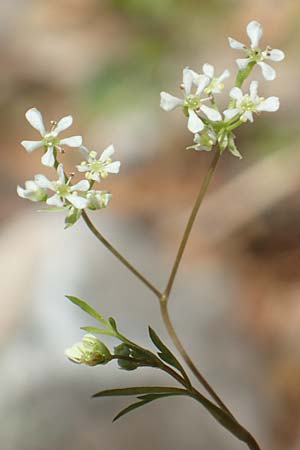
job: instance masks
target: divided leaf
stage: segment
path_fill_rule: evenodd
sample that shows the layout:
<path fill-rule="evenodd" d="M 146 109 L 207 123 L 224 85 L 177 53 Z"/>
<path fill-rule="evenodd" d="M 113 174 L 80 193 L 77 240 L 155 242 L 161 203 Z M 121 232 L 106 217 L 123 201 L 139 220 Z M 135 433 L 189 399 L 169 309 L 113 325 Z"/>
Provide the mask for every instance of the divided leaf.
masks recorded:
<path fill-rule="evenodd" d="M 150 327 L 149 328 L 149 334 L 151 339 L 154 344 L 160 351 L 158 352 L 158 356 L 165 362 L 169 364 L 175 368 L 180 371 L 180 372 L 187 381 L 187 376 L 182 366 L 175 356 L 173 354 L 166 346 L 161 340 L 154 330 Z"/>

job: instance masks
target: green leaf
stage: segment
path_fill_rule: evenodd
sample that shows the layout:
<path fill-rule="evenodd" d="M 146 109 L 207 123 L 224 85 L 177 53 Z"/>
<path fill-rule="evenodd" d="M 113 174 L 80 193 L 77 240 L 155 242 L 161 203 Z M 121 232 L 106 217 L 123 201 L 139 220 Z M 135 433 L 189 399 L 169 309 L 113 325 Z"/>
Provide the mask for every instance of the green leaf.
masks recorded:
<path fill-rule="evenodd" d="M 67 298 L 73 303 L 80 308 L 89 315 L 94 318 L 98 321 L 106 326 L 108 325 L 108 322 L 96 311 L 87 303 L 82 300 L 81 300 L 76 297 L 67 295 L 66 298 Z"/>
<path fill-rule="evenodd" d="M 173 396 L 184 395 L 188 394 L 186 393 L 188 392 L 182 389 L 178 389 L 177 392 L 170 393 L 154 394 L 147 394 L 142 396 L 136 397 L 141 400 L 140 401 L 132 404 L 122 410 L 117 414 L 113 420 L 114 421 L 115 421 L 126 414 L 138 408 L 158 399 Z"/>
<path fill-rule="evenodd" d="M 187 376 L 182 366 L 175 356 L 173 354 L 166 346 L 161 340 L 156 333 L 150 326 L 149 328 L 149 334 L 151 339 L 154 344 L 160 351 L 161 352 L 158 352 L 159 357 L 165 362 L 176 368 L 176 369 L 180 371 L 184 378 L 188 381 Z"/>
<path fill-rule="evenodd" d="M 115 319 L 111 317 L 108 320 L 111 327 L 114 331 L 116 333 L 118 333 L 118 331 Z"/>
<path fill-rule="evenodd" d="M 94 398 L 102 397 L 117 396 L 126 396 L 144 394 L 175 394 L 184 390 L 172 387 L 149 386 L 142 386 L 140 387 L 120 388 L 116 389 L 112 389 L 101 391 L 97 393 L 92 396 Z"/>
<path fill-rule="evenodd" d="M 139 401 L 137 402 L 132 404 L 122 410 L 114 417 L 113 422 L 117 420 L 121 417 L 130 412 L 138 408 L 147 404 L 149 402 Z"/>
<path fill-rule="evenodd" d="M 88 333 L 97 334 L 113 336 L 115 336 L 114 333 L 108 330 L 103 329 L 95 327 L 89 326 L 83 326 L 85 327 L 81 327 L 81 329 L 88 332 Z"/>

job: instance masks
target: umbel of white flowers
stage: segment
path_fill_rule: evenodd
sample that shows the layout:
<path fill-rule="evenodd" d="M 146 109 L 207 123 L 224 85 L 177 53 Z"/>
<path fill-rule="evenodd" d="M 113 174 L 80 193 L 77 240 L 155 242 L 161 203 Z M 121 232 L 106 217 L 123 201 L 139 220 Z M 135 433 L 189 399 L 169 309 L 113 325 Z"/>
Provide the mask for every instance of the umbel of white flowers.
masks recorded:
<path fill-rule="evenodd" d="M 36 108 L 31 108 L 25 114 L 26 118 L 33 128 L 35 128 L 41 135 L 42 139 L 36 141 L 24 140 L 20 143 L 29 153 L 39 148 L 44 148 L 45 152 L 41 159 L 42 164 L 46 166 L 53 167 L 55 164 L 57 151 L 62 151 L 62 146 L 66 145 L 70 147 L 79 148 L 82 144 L 82 136 L 73 136 L 68 138 L 60 139 L 58 135 L 63 131 L 69 128 L 73 124 L 73 119 L 70 115 L 62 118 L 58 122 L 52 121 L 52 126 L 50 131 L 46 131 L 42 115 Z"/>
<path fill-rule="evenodd" d="M 24 114 L 33 127 L 39 130 L 43 138 L 41 141 L 22 141 L 22 145 L 30 152 L 40 147 L 45 147 L 45 152 L 42 158 L 42 163 L 51 166 L 56 169 L 58 179 L 50 180 L 42 174 L 35 175 L 33 180 L 29 180 L 25 182 L 25 187 L 17 186 L 17 192 L 20 197 L 35 202 L 42 202 L 50 207 L 45 210 L 50 211 L 64 210 L 68 213 L 65 222 L 67 227 L 73 225 L 80 217 L 83 209 L 98 210 L 106 207 L 111 199 L 111 194 L 104 190 L 98 190 L 94 188 L 94 184 L 102 178 L 106 178 L 110 173 L 117 174 L 120 168 L 120 161 L 112 161 L 112 156 L 114 152 L 113 145 L 108 146 L 99 157 L 95 151 L 90 151 L 82 146 L 82 136 L 76 136 L 60 140 L 58 138 L 58 133 L 70 126 L 73 120 L 70 115 L 62 119 L 57 123 L 53 121 L 53 128 L 50 133 L 46 133 L 41 113 L 36 108 L 32 108 Z M 82 162 L 77 168 L 78 172 L 85 172 L 85 179 L 72 184 L 74 173 L 67 177 L 62 163 L 59 163 L 57 157 L 62 145 L 67 145 L 80 148 L 87 160 Z"/>
<path fill-rule="evenodd" d="M 183 82 L 181 86 L 185 96 L 181 99 L 163 91 L 160 95 L 160 107 L 168 112 L 180 107 L 188 118 L 188 128 L 194 135 L 195 144 L 186 148 L 190 149 L 210 151 L 217 142 L 222 152 L 227 148 L 234 156 L 242 158 L 235 144 L 235 137 L 233 130 L 247 121 L 254 122 L 254 113 L 269 112 L 274 112 L 278 110 L 280 105 L 278 97 L 273 96 L 266 98 L 258 96 L 258 81 L 251 81 L 249 94 L 243 94 L 241 87 L 246 78 L 250 75 L 252 68 L 257 64 L 261 67 L 263 75 L 267 80 L 273 80 L 276 76 L 275 70 L 263 61 L 265 60 L 280 61 L 284 59 L 284 54 L 281 50 L 268 48 L 263 52 L 258 46 L 263 33 L 263 27 L 256 21 L 251 21 L 246 28 L 251 44 L 250 48 L 230 37 L 229 44 L 233 48 L 242 50 L 246 52 L 246 58 L 236 60 L 239 70 L 236 80 L 236 84 L 230 91 L 230 99 L 228 108 L 221 112 L 214 96 L 220 94 L 224 88 L 223 82 L 231 75 L 227 69 L 219 76 L 215 76 L 215 70 L 213 66 L 207 63 L 202 66 L 203 73 L 198 73 L 188 67 L 183 70 Z M 207 97 L 203 98 L 204 93 Z"/>

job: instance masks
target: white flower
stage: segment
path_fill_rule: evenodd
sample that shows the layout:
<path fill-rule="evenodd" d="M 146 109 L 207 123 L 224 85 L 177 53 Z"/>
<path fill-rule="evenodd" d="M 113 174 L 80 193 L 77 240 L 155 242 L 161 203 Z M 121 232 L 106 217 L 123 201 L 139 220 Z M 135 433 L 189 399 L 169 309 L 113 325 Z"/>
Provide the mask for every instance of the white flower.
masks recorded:
<path fill-rule="evenodd" d="M 204 64 L 202 69 L 204 74 L 210 79 L 208 86 L 204 89 L 204 92 L 209 95 L 212 94 L 217 94 L 221 93 L 224 88 L 224 86 L 223 81 L 228 78 L 229 78 L 230 74 L 230 72 L 226 69 L 219 77 L 215 77 L 215 71 L 214 66 L 211 65 L 206 63 L 207 64 Z"/>
<path fill-rule="evenodd" d="M 201 99 L 201 96 L 204 90 L 209 83 L 209 78 L 202 74 L 200 75 L 186 67 L 183 71 L 183 82 L 182 86 L 184 91 L 184 100 L 164 92 L 160 93 L 161 98 L 160 107 L 166 111 L 171 111 L 178 107 L 183 107 L 188 116 L 188 128 L 191 132 L 196 133 L 204 129 L 204 123 L 198 115 L 197 112 L 202 111 L 210 121 L 218 121 L 222 120 L 221 114 L 216 110 L 203 104 L 206 99 Z M 196 84 L 196 91 L 193 95 L 192 90 L 193 84 Z"/>
<path fill-rule="evenodd" d="M 47 189 L 40 187 L 36 182 L 32 180 L 29 180 L 25 182 L 25 189 L 19 186 L 17 186 L 17 192 L 20 197 L 26 199 L 33 201 L 33 202 L 46 201 L 47 197 Z"/>
<path fill-rule="evenodd" d="M 99 159 L 97 159 L 97 152 L 93 151 L 89 152 L 87 161 L 83 161 L 81 164 L 76 166 L 79 172 L 86 172 L 85 176 L 87 179 L 95 181 L 100 182 L 100 178 L 106 178 L 109 173 L 118 173 L 120 168 L 120 161 L 112 161 L 111 157 L 115 151 L 113 145 L 110 145 L 104 150 Z"/>
<path fill-rule="evenodd" d="M 215 131 L 211 128 L 206 127 L 201 133 L 196 133 L 194 137 L 194 141 L 196 145 L 191 146 L 186 148 L 189 149 L 193 149 L 197 151 L 210 151 L 215 144 L 217 140 L 217 137 Z"/>
<path fill-rule="evenodd" d="M 236 116 L 240 115 L 240 120 L 245 121 L 249 120 L 249 121 L 253 122 L 253 113 L 258 112 L 266 111 L 270 112 L 274 112 L 278 110 L 280 105 L 278 97 L 271 96 L 266 99 L 258 96 L 258 81 L 252 81 L 250 85 L 250 94 L 244 94 L 240 88 L 234 87 L 230 92 L 230 97 L 235 100 L 235 106 L 231 108 L 224 111 L 224 116 L 227 121 L 232 119 Z"/>
<path fill-rule="evenodd" d="M 246 54 L 246 58 L 238 59 L 236 61 L 238 66 L 240 70 L 244 70 L 248 65 L 249 63 L 254 62 L 258 64 L 261 68 L 263 76 L 267 80 L 274 80 L 276 77 L 276 71 L 269 65 L 264 62 L 264 60 L 270 60 L 276 62 L 282 61 L 285 56 L 284 52 L 278 49 L 273 49 L 268 46 L 264 52 L 258 46 L 263 34 L 263 27 L 259 22 L 255 21 L 251 21 L 247 27 L 247 33 L 251 43 L 250 49 L 242 43 L 230 37 L 228 38 L 230 47 L 234 49 L 243 50 Z"/>
<path fill-rule="evenodd" d="M 58 208 L 69 206 L 70 204 L 77 209 L 83 209 L 87 207 L 87 199 L 79 195 L 77 191 L 81 192 L 85 192 L 89 190 L 90 185 L 87 180 L 82 180 L 72 186 L 69 184 L 71 179 L 66 180 L 64 172 L 63 165 L 60 163 L 57 169 L 58 177 L 58 181 L 50 181 L 43 175 L 35 175 L 35 183 L 41 188 L 48 189 L 55 192 L 55 194 L 47 199 L 46 203 L 51 206 L 60 207 Z"/>
<path fill-rule="evenodd" d="M 34 128 L 40 132 L 42 139 L 37 141 L 33 141 L 25 140 L 20 143 L 29 153 L 44 146 L 45 152 L 41 160 L 44 165 L 51 167 L 53 167 L 55 163 L 55 151 L 60 150 L 62 145 L 66 145 L 70 147 L 80 147 L 82 143 L 82 136 L 74 136 L 63 139 L 59 139 L 58 134 L 71 126 L 73 122 L 72 116 L 66 116 L 59 120 L 58 123 L 54 122 L 52 123 L 52 127 L 50 131 L 46 131 L 41 113 L 35 108 L 31 108 L 25 113 L 26 118 L 33 128 Z"/>
<path fill-rule="evenodd" d="M 87 208 L 94 210 L 105 208 L 108 204 L 112 197 L 113 196 L 109 193 L 105 191 L 93 190 L 89 190 L 87 193 L 86 197 L 87 201 Z"/>

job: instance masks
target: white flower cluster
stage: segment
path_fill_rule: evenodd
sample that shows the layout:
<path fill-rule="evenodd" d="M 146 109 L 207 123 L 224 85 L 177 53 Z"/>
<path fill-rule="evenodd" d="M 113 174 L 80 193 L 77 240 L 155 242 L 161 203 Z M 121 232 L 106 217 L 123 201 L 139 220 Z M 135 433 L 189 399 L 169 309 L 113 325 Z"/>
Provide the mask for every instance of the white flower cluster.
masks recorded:
<path fill-rule="evenodd" d="M 90 151 L 85 147 L 82 146 L 82 136 L 77 136 L 61 139 L 58 137 L 59 133 L 65 130 L 71 126 L 73 122 L 73 118 L 69 116 L 63 118 L 57 122 L 51 122 L 51 131 L 46 131 L 41 113 L 36 108 L 32 108 L 27 111 L 25 115 L 28 121 L 34 128 L 40 132 L 42 139 L 38 141 L 21 141 L 22 145 L 29 153 L 41 147 L 44 151 L 41 160 L 42 164 L 55 169 L 57 173 L 54 181 L 50 180 L 45 176 L 41 174 L 36 175 L 33 180 L 25 181 L 25 188 L 18 186 L 17 191 L 19 196 L 34 202 L 44 202 L 50 207 L 45 210 L 51 211 L 66 210 L 68 214 L 65 220 L 66 227 L 73 225 L 80 217 L 83 209 L 87 208 L 91 210 L 95 210 L 105 208 L 108 204 L 111 198 L 111 194 L 106 191 L 94 189 L 94 184 L 107 177 L 109 173 L 118 173 L 120 168 L 120 161 L 113 162 L 111 158 L 114 152 L 113 144 L 107 147 L 99 157 L 95 151 Z M 81 164 L 76 166 L 77 170 L 85 173 L 85 178 L 72 185 L 72 180 L 75 174 L 73 173 L 69 176 L 66 175 L 63 164 L 58 161 L 58 157 L 60 153 L 64 153 L 63 145 L 80 149 L 86 158 Z"/>
<path fill-rule="evenodd" d="M 187 147 L 191 149 L 209 151 L 214 145 L 218 144 L 221 151 L 227 149 L 235 156 L 242 158 L 236 147 L 233 130 L 247 121 L 254 122 L 254 113 L 258 114 L 263 111 L 274 112 L 278 110 L 280 105 L 278 97 L 263 98 L 258 96 L 258 81 L 251 81 L 249 93 L 244 94 L 241 89 L 244 82 L 248 77 L 256 64 L 260 66 L 263 75 L 266 80 L 274 80 L 276 76 L 276 71 L 263 60 L 270 60 L 276 62 L 284 59 L 284 53 L 280 50 L 268 47 L 263 52 L 258 46 L 263 34 L 263 27 L 256 21 L 251 21 L 246 28 L 251 43 L 250 48 L 230 37 L 229 42 L 231 48 L 242 50 L 247 54 L 245 58 L 236 60 L 239 69 L 234 87 L 230 91 L 230 99 L 228 107 L 225 111 L 220 111 L 214 95 L 221 93 L 224 88 L 223 81 L 231 76 L 227 69 L 219 76 L 215 76 L 215 68 L 209 64 L 203 64 L 202 73 L 197 73 L 188 67 L 183 70 L 183 81 L 181 85 L 183 92 L 183 99 L 174 96 L 165 92 L 161 92 L 161 108 L 168 112 L 180 107 L 188 119 L 188 128 L 194 135 L 194 145 Z"/>

